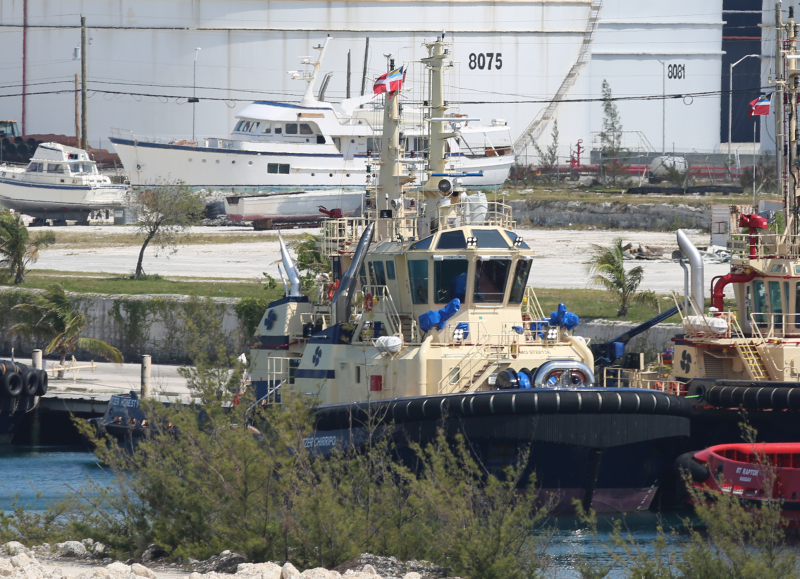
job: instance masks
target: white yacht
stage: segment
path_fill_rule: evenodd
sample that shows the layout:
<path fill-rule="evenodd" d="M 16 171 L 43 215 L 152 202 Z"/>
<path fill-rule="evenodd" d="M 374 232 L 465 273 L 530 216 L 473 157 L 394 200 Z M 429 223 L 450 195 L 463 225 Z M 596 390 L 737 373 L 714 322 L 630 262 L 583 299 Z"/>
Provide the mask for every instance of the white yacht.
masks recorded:
<path fill-rule="evenodd" d="M 87 222 L 91 212 L 103 209 L 115 209 L 123 206 L 129 189 L 127 185 L 114 185 L 108 177 L 99 173 L 95 163 L 84 150 L 48 141 L 39 145 L 27 167 L 0 166 L 0 205 L 42 220 L 51 219 L 58 221 L 75 220 L 81 223 Z"/>
<path fill-rule="evenodd" d="M 325 102 L 324 95 L 330 73 L 323 79 L 318 95 L 314 95 L 315 82 L 329 41 L 329 36 L 323 44 L 315 47 L 319 52 L 318 60 L 303 59 L 302 64 L 312 68 L 305 71 L 290 71 L 293 78 L 308 82 L 304 96 L 299 104 L 257 101 L 242 109 L 230 138 L 207 138 L 201 143 L 183 141 L 157 142 L 140 139 L 129 132 L 113 130 L 111 140 L 134 186 L 164 178 L 180 180 L 193 187 L 229 191 L 234 194 L 266 194 L 283 191 L 334 189 L 363 189 L 367 184 L 368 157 L 379 152 L 381 110 L 373 108 L 360 108 L 374 100 L 372 94 L 335 103 Z M 504 182 L 514 160 L 509 129 L 503 121 L 495 120 L 491 126 L 470 126 L 459 141 L 448 139 L 450 169 L 483 176 L 464 177 L 462 185 L 469 188 L 498 187 Z M 427 137 L 414 134 L 410 126 L 406 149 L 424 155 L 427 151 Z"/>

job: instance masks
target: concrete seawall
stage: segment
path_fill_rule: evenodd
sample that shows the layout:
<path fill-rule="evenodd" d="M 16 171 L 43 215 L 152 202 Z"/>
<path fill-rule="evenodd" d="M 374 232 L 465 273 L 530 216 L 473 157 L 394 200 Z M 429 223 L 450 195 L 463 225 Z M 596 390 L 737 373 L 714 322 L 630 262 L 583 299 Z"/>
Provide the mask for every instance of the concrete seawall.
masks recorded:
<path fill-rule="evenodd" d="M 617 201 L 597 203 L 592 203 L 573 201 L 550 201 L 517 200 L 508 202 L 514 209 L 514 217 L 519 224 L 528 220 L 535 225 L 551 227 L 567 227 L 571 225 L 583 225 L 614 229 L 678 230 L 679 228 L 709 230 L 711 223 L 711 205 L 701 205 L 654 203 L 631 204 Z"/>
<path fill-rule="evenodd" d="M 188 335 L 187 322 L 203 328 L 207 325 L 217 331 L 229 350 L 239 349 L 242 345 L 240 322 L 234 310 L 237 299 L 225 298 L 193 298 L 181 295 L 130 295 L 70 294 L 71 299 L 86 315 L 88 324 L 83 336 L 104 341 L 120 349 L 126 361 L 137 362 L 143 354 L 152 354 L 154 363 L 179 363 L 188 361 L 187 346 Z M 16 356 L 29 356 L 34 347 L 44 347 L 43 343 L 36 343 L 19 335 L 9 337 L 6 332 L 17 320 L 7 314 L 13 305 L 32 298 L 38 290 L 0 288 L 0 355 L 9 356 L 13 346 Z"/>
<path fill-rule="evenodd" d="M 643 352 L 648 363 L 656 360 L 656 355 L 672 345 L 671 339 L 675 336 L 683 333 L 682 325 L 675 323 L 662 323 L 639 335 L 631 340 L 626 348 L 626 352 Z M 622 322 L 599 319 L 580 323 L 573 333 L 586 338 L 591 338 L 592 343 L 600 343 L 605 342 L 639 325 L 638 323 Z"/>

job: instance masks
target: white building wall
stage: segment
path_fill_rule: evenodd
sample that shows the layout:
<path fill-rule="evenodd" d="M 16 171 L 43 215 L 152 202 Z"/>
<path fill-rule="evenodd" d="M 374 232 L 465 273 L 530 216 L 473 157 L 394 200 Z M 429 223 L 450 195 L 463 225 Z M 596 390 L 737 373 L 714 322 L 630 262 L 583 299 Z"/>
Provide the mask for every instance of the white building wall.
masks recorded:
<path fill-rule="evenodd" d="M 192 135 L 192 108 L 184 100 L 192 94 L 194 48 L 201 47 L 197 62 L 197 86 L 221 89 L 198 88 L 196 136 L 227 136 L 235 122 L 235 115 L 251 100 L 297 100 L 305 84 L 291 81 L 286 71 L 300 69 L 298 56 L 317 55 L 310 47 L 333 35 L 322 71 L 335 71 L 326 98 L 335 101 L 345 97 L 346 51 L 351 50 L 353 95 L 359 94 L 365 36 L 370 36 L 369 75 L 374 78 L 385 70 L 384 53 L 397 53 L 398 64 L 423 57 L 422 41 L 446 29 L 459 65 L 450 99 L 482 102 L 461 107 L 463 111 L 487 121 L 506 118 L 517 137 L 545 104 L 526 102 L 501 105 L 500 101 L 545 101 L 551 98 L 577 56 L 590 8 L 589 0 L 471 2 L 462 0 L 435 2 L 414 1 L 212 0 L 50 0 L 28 3 L 26 133 L 74 133 L 74 77 L 81 65 L 71 54 L 80 41 L 80 13 L 87 17 L 91 42 L 87 52 L 89 88 L 164 96 L 160 97 L 90 92 L 88 124 L 91 144 L 107 146 L 111 128 L 131 129 L 138 136 L 186 139 Z M 599 98 L 602 79 L 608 79 L 615 96 L 661 94 L 661 66 L 655 58 L 686 66 L 686 80 L 667 80 L 667 92 L 718 91 L 722 0 L 701 3 L 679 0 L 667 4 L 626 0 L 605 0 L 591 59 L 566 99 Z M 719 94 L 686 105 L 680 100 L 667 102 L 667 149 L 715 151 L 719 144 Z M 0 0 L 0 21 L 4 26 L 0 41 L 6 85 L 0 96 L 21 93 L 23 0 Z M 588 149 L 603 120 L 600 102 L 561 104 L 558 113 L 562 156 L 580 138 Z M 661 141 L 661 102 L 618 102 L 625 131 L 640 131 L 658 149 Z M 502 53 L 502 69 L 469 69 L 472 54 Z M 0 116 L 22 120 L 22 99 L 18 96 L 0 97 Z M 412 68 L 411 97 L 421 97 L 420 66 Z M 640 137 L 626 133 L 626 145 L 635 149 Z M 550 127 L 544 130 L 543 145 L 549 140 Z M 35 94 L 56 90 L 67 91 L 61 94 Z"/>

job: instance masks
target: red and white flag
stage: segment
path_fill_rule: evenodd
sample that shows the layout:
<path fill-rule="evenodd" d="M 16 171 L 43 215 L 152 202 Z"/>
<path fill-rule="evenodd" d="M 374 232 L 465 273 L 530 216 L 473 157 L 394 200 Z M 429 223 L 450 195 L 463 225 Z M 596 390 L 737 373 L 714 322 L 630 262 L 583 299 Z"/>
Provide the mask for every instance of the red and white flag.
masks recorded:
<path fill-rule="evenodd" d="M 764 95 L 750 102 L 750 110 L 748 114 L 749 119 L 755 116 L 762 116 L 769 115 L 770 111 L 770 99 L 772 92 L 768 95 Z"/>
<path fill-rule="evenodd" d="M 401 68 L 384 74 L 377 79 L 374 85 L 373 90 L 374 94 L 379 94 L 389 92 L 393 92 L 401 90 L 402 85 L 405 78 L 405 74 L 402 68 Z"/>

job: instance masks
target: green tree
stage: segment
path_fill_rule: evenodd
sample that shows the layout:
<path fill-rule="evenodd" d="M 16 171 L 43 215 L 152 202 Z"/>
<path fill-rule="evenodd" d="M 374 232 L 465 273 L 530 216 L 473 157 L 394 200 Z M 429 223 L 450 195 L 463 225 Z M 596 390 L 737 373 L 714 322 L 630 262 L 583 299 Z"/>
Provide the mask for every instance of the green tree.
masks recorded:
<path fill-rule="evenodd" d="M 622 139 L 623 129 L 619 113 L 613 97 L 609 83 L 604 79 L 602 84 L 603 116 L 602 129 L 600 133 L 602 155 L 604 172 L 616 184 L 617 177 L 622 174 L 622 168 L 620 162 L 620 157 L 624 150 L 622 146 Z"/>
<path fill-rule="evenodd" d="M 85 314 L 73 306 L 61 284 L 53 284 L 33 299 L 32 303 L 19 303 L 11 309 L 24 319 L 10 328 L 8 334 L 19 333 L 49 342 L 45 349 L 44 354 L 57 353 L 63 367 L 67 356 L 80 348 L 119 365 L 123 362 L 123 356 L 118 349 L 101 340 L 91 338 L 81 337 L 87 326 L 87 319 Z M 58 377 L 63 377 L 64 372 L 60 371 Z"/>
<path fill-rule="evenodd" d="M 187 228 L 198 223 L 203 216 L 205 205 L 205 194 L 194 190 L 182 182 L 158 181 L 152 184 L 141 187 L 134 191 L 133 203 L 138 215 L 138 222 L 135 233 L 143 239 L 134 275 L 137 280 L 145 276 L 143 265 L 145 250 L 151 243 L 157 247 L 157 251 L 172 253 L 177 251 L 176 245 Z"/>
<path fill-rule="evenodd" d="M 327 274 L 331 272 L 331 267 L 329 259 L 322 252 L 320 248 L 321 240 L 321 236 L 304 233 L 296 240 L 288 245 L 296 252 L 296 265 L 299 271 L 303 273 L 302 280 L 302 291 L 307 292 L 312 290 L 316 283 L 316 276 L 323 273 Z"/>
<path fill-rule="evenodd" d="M 558 156 L 559 136 L 557 121 L 555 119 L 551 136 L 551 142 L 544 151 L 539 146 L 535 141 L 533 145 L 536 152 L 540 159 L 541 166 L 546 180 L 549 182 L 553 181 L 553 175 L 558 165 Z"/>
<path fill-rule="evenodd" d="M 13 214 L 9 211 L 3 210 L 0 214 L 0 279 L 5 281 L 13 277 L 15 285 L 24 283 L 27 270 L 29 264 L 38 260 L 40 249 L 55 243 L 55 235 L 51 232 L 37 234 L 35 237 L 31 237 L 27 228 L 24 224 L 20 214 Z"/>
<path fill-rule="evenodd" d="M 617 317 L 627 317 L 629 306 L 634 303 L 645 304 L 657 310 L 659 306 L 657 296 L 651 291 L 637 291 L 643 277 L 643 268 L 639 266 L 626 270 L 624 264 L 623 239 L 615 238 L 610 247 L 593 245 L 593 254 L 586 268 L 588 274 L 592 276 L 590 280 L 590 285 L 604 289 L 616 296 L 620 304 Z"/>

